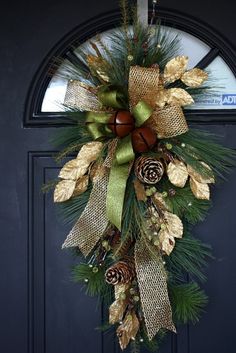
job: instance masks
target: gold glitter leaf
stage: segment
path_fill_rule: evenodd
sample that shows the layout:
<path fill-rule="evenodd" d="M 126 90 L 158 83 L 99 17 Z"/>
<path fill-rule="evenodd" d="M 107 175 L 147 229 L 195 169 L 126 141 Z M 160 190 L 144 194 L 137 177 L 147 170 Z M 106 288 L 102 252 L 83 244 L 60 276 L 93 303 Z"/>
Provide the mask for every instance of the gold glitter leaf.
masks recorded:
<path fill-rule="evenodd" d="M 190 94 L 185 91 L 184 89 L 178 88 L 172 88 L 168 90 L 168 92 L 167 103 L 171 105 L 179 105 L 184 106 L 189 105 L 194 103 L 194 101 Z"/>
<path fill-rule="evenodd" d="M 77 156 L 77 158 L 70 161 L 66 163 L 59 173 L 59 177 L 63 179 L 77 180 L 78 179 L 84 175 L 88 170 L 90 164 L 97 159 L 100 153 L 103 146 L 104 145 L 100 142 L 94 141 L 95 142 L 90 142 L 84 145 L 81 149 Z"/>
<path fill-rule="evenodd" d="M 194 68 L 184 73 L 181 78 L 182 82 L 184 82 L 187 86 L 195 88 L 200 86 L 207 80 L 208 76 L 208 74 L 204 71 L 200 69 L 196 68 Z"/>
<path fill-rule="evenodd" d="M 188 62 L 188 57 L 184 56 L 178 56 L 168 62 L 165 67 L 164 72 L 164 79 L 165 83 L 169 83 L 174 82 L 179 79 L 180 79 L 183 74 L 186 70 Z"/>
<path fill-rule="evenodd" d="M 89 180 L 89 176 L 87 175 L 83 176 L 77 181 L 73 194 L 73 197 L 78 196 L 83 193 L 87 190 Z"/>
<path fill-rule="evenodd" d="M 90 69 L 92 73 L 102 80 L 102 81 L 109 82 L 109 78 L 107 74 L 108 68 L 110 66 L 108 62 L 104 59 L 101 57 L 99 57 L 91 55 L 87 55 L 87 62 Z"/>
<path fill-rule="evenodd" d="M 130 339 L 134 339 L 136 336 L 138 332 L 139 328 L 139 321 L 134 311 L 131 312 L 126 314 L 124 321 L 117 329 L 117 335 L 119 339 L 119 343 L 122 350 L 124 350 L 128 345 L 130 341 Z"/>
<path fill-rule="evenodd" d="M 167 168 L 167 174 L 170 181 L 175 186 L 183 188 L 185 185 L 188 178 L 188 173 L 187 168 L 184 163 L 176 159 L 172 162 L 170 162 Z"/>
<path fill-rule="evenodd" d="M 165 89 L 160 89 L 156 95 L 156 103 L 157 107 L 163 109 L 161 108 L 165 108 L 164 107 L 168 101 L 169 95 L 169 90 Z"/>
<path fill-rule="evenodd" d="M 177 238 L 182 238 L 183 234 L 183 224 L 180 218 L 176 215 L 172 213 L 166 211 L 165 213 L 164 211 L 164 224 L 165 226 L 163 230 L 169 234 L 169 235 L 174 237 Z"/>
<path fill-rule="evenodd" d="M 120 300 L 118 299 L 111 304 L 109 308 L 109 322 L 110 324 L 114 324 L 121 321 L 123 318 L 124 313 L 127 306 L 127 301 L 125 300 Z"/>
<path fill-rule="evenodd" d="M 202 175 L 194 169 L 189 165 L 187 165 L 187 169 L 190 176 L 200 183 L 210 184 L 211 183 L 215 183 L 215 181 L 212 170 L 211 170 L 210 166 L 203 162 L 200 163 L 207 169 L 212 172 L 212 176 L 204 176 Z"/>
<path fill-rule="evenodd" d="M 54 202 L 63 202 L 69 200 L 73 194 L 76 185 L 76 181 L 72 180 L 62 180 L 56 185 L 54 193 Z"/>
<path fill-rule="evenodd" d="M 192 176 L 190 179 L 190 187 L 192 192 L 197 199 L 208 200 L 210 199 L 210 189 L 208 184 L 204 183 L 200 183 L 195 179 Z"/>
<path fill-rule="evenodd" d="M 175 246 L 175 240 L 173 236 L 169 235 L 169 233 L 164 231 L 161 231 L 159 234 L 159 244 L 160 248 L 163 252 L 169 256 L 173 250 Z"/>

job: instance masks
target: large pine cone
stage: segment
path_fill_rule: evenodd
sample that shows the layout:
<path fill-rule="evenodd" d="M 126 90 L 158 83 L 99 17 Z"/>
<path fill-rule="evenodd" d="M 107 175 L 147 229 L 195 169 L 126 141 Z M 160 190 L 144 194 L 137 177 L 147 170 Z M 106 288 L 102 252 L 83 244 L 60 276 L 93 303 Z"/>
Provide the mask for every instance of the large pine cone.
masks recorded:
<path fill-rule="evenodd" d="M 131 282 L 135 276 L 135 272 L 133 263 L 128 263 L 124 261 L 120 261 L 115 264 L 106 270 L 105 277 L 107 283 L 115 285 L 120 284 L 127 284 Z"/>
<path fill-rule="evenodd" d="M 162 163 L 158 160 L 153 158 L 147 157 L 140 157 L 136 160 L 135 167 L 135 174 L 139 180 L 143 183 L 150 184 L 155 184 L 160 181 L 164 173 L 164 167 Z"/>

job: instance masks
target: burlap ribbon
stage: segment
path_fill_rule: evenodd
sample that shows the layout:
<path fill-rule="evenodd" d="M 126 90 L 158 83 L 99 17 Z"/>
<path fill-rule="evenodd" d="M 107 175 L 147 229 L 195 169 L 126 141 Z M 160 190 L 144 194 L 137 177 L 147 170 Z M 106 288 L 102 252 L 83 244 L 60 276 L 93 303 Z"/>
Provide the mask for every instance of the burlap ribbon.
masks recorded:
<path fill-rule="evenodd" d="M 111 167 L 117 143 L 117 139 L 114 139 L 109 145 L 108 155 L 98 171 L 97 175 L 94 182 L 93 188 L 91 192 L 89 200 L 81 216 L 72 229 L 66 239 L 62 247 L 65 248 L 78 246 L 85 257 L 88 256 L 99 240 L 104 232 L 108 224 L 106 198 L 109 179 L 109 170 Z"/>
<path fill-rule="evenodd" d="M 158 94 L 161 88 L 159 69 L 158 67 L 152 68 L 148 68 L 137 66 L 130 67 L 129 80 L 129 96 L 131 109 L 141 100 L 147 102 L 154 110 L 151 116 L 147 121 L 145 125 L 151 128 L 156 132 L 159 138 L 169 138 L 188 132 L 188 127 L 181 105 L 174 104 L 172 105 L 166 105 L 163 109 L 158 108 Z"/>
<path fill-rule="evenodd" d="M 148 336 L 150 340 L 156 335 L 161 328 L 164 328 L 176 332 L 176 330 L 172 320 L 172 312 L 168 294 L 166 273 L 163 264 L 161 254 L 158 259 L 156 255 L 154 259 L 149 251 L 151 250 L 146 248 L 145 242 L 141 239 L 136 241 L 135 248 L 135 265 L 141 301 Z M 152 251 L 156 254 L 157 251 L 155 247 Z"/>

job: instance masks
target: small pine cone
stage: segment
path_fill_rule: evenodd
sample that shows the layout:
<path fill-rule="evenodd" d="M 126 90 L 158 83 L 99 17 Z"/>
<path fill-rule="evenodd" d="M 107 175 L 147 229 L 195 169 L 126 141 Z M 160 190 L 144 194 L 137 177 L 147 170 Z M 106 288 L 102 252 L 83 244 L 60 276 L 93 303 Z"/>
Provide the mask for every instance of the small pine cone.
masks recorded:
<path fill-rule="evenodd" d="M 128 263 L 124 261 L 120 261 L 115 264 L 106 270 L 105 277 L 107 283 L 115 285 L 120 284 L 127 284 L 131 282 L 135 276 L 135 272 L 134 267 L 132 263 Z"/>
<path fill-rule="evenodd" d="M 162 163 L 158 160 L 153 158 L 147 157 L 140 157 L 136 160 L 135 167 L 135 174 L 140 181 L 147 184 L 155 184 L 160 181 L 164 173 L 164 167 Z"/>

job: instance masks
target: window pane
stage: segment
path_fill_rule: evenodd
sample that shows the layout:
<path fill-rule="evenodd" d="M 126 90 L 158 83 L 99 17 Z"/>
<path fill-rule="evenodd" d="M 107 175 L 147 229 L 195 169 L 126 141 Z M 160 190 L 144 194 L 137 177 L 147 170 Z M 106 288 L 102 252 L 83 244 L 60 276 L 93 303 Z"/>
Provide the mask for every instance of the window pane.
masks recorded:
<path fill-rule="evenodd" d="M 189 68 L 196 66 L 199 61 L 210 51 L 210 47 L 203 42 L 197 38 L 185 32 L 175 29 L 168 27 L 165 28 L 169 31 L 174 35 L 178 34 L 181 40 L 181 50 L 180 54 L 185 55 L 189 57 Z M 67 86 L 67 80 L 61 78 L 56 74 L 51 80 L 45 94 L 42 105 L 41 112 L 58 112 L 63 111 L 63 104 L 66 92 Z M 103 32 L 102 37 L 106 42 L 109 47 L 109 40 L 106 41 L 107 35 L 113 31 Z M 87 46 L 87 43 L 84 43 L 83 46 Z"/>
<path fill-rule="evenodd" d="M 221 57 L 217 57 L 207 68 L 212 78 L 212 86 L 214 91 L 212 95 L 205 98 L 201 99 L 196 103 L 194 107 L 188 107 L 191 109 L 236 109 L 236 79 L 233 73 Z"/>

